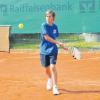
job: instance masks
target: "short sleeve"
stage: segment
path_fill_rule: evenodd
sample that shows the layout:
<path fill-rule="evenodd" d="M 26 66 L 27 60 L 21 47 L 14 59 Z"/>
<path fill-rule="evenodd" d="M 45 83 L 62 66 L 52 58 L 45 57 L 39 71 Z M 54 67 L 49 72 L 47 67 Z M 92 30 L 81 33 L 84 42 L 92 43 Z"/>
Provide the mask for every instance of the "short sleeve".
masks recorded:
<path fill-rule="evenodd" d="M 46 35 L 47 33 L 47 29 L 45 24 L 42 24 L 41 27 L 41 35 Z"/>

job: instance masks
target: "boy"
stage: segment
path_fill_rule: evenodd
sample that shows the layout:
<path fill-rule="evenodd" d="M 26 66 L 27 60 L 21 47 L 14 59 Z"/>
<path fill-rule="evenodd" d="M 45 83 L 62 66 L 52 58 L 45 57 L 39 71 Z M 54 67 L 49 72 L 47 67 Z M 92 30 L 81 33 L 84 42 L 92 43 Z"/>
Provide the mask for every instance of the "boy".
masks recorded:
<path fill-rule="evenodd" d="M 60 94 L 59 93 L 57 85 L 57 75 L 56 66 L 55 66 L 56 64 L 58 52 L 58 49 L 56 44 L 60 45 L 63 49 L 64 48 L 64 44 L 55 40 L 59 35 L 59 34 L 58 30 L 57 25 L 54 24 L 55 16 L 55 12 L 51 10 L 47 10 L 49 11 L 46 11 L 46 22 L 42 24 L 41 31 L 41 37 L 40 52 L 40 58 L 42 66 L 44 66 L 46 70 L 46 73 L 48 77 L 47 85 L 46 86 L 47 90 L 51 90 L 51 89 L 53 90 L 53 94 L 56 95 Z"/>

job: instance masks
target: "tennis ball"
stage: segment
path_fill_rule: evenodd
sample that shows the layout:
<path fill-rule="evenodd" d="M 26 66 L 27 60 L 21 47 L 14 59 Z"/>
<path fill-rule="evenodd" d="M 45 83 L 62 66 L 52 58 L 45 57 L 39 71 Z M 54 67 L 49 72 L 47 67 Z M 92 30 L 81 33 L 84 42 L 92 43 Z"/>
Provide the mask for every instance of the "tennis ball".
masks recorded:
<path fill-rule="evenodd" d="M 24 28 L 24 24 L 22 23 L 21 22 L 18 26 L 19 29 L 23 29 Z"/>

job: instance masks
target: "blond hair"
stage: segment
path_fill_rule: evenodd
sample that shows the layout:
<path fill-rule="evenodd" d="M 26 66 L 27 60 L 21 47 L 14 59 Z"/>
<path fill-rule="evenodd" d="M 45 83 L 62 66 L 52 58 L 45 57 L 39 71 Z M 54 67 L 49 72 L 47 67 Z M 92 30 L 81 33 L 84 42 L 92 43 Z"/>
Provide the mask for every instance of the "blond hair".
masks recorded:
<path fill-rule="evenodd" d="M 47 14 L 51 14 L 54 19 L 55 17 L 55 12 L 52 10 L 47 10 L 45 14 L 46 17 Z"/>

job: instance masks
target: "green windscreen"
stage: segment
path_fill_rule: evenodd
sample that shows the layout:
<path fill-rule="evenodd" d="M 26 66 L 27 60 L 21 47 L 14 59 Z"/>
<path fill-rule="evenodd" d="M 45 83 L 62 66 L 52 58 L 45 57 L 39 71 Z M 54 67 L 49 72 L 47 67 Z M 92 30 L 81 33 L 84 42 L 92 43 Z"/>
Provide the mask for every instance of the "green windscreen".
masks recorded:
<path fill-rule="evenodd" d="M 27 34 L 34 33 L 38 33 L 42 30 L 40 28 L 42 23 L 45 21 L 45 12 L 47 9 L 51 9 L 55 11 L 56 13 L 56 18 L 55 23 L 58 25 L 60 34 L 61 33 L 71 33 L 92 32 L 100 32 L 100 0 L 5 0 L 0 0 L 0 25 L 11 25 L 12 27 L 12 32 L 10 33 L 16 33 L 20 34 L 27 33 Z M 21 29 L 17 26 L 21 23 L 25 26 Z"/>

